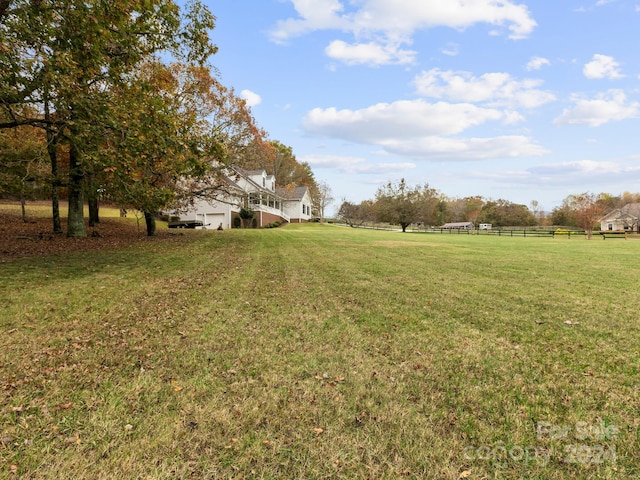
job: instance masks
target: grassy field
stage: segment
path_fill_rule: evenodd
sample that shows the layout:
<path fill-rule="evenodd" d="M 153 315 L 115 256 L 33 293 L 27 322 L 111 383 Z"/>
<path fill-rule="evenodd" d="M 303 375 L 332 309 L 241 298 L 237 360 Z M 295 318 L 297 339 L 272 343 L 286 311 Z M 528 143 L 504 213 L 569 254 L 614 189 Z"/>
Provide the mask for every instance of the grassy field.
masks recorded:
<path fill-rule="evenodd" d="M 640 479 L 640 290 L 640 242 L 425 234 L 374 231 L 313 224 L 265 230 L 191 231 L 172 242 L 134 245 L 125 249 L 2 261 L 0 277 L 0 478 L 53 479 L 400 478 L 457 479 Z"/>

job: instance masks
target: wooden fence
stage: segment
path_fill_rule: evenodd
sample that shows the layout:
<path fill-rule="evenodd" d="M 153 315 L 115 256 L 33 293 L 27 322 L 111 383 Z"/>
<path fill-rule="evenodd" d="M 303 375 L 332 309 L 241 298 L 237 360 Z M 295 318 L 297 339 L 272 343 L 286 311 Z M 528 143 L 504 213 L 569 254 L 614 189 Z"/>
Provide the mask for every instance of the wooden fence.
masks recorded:
<path fill-rule="evenodd" d="M 565 238 L 569 239 L 576 236 L 587 237 L 587 233 L 582 230 L 569 230 L 560 228 L 552 229 L 540 229 L 533 228 L 527 229 L 523 228 L 519 229 L 504 229 L 495 228 L 487 230 L 456 228 L 426 227 L 419 227 L 411 225 L 407 228 L 406 232 L 419 233 L 461 235 L 480 235 L 489 236 L 520 237 Z M 606 239 L 640 239 L 640 234 L 617 231 L 593 231 L 591 236 Z M 377 230 L 391 230 L 396 231 L 400 229 L 396 226 L 392 226 L 387 224 L 364 224 L 362 225 L 354 225 L 355 228 L 361 228 Z M 335 225 L 348 226 L 347 224 L 341 223 L 334 223 Z"/>
<path fill-rule="evenodd" d="M 553 238 L 557 237 L 570 239 L 573 236 L 586 236 L 586 231 L 553 230 L 531 229 L 491 229 L 487 230 L 469 229 L 462 229 L 453 228 L 453 229 L 434 227 L 426 227 L 428 228 L 412 229 L 413 232 L 461 235 L 509 236 L 512 237 L 534 237 Z"/>

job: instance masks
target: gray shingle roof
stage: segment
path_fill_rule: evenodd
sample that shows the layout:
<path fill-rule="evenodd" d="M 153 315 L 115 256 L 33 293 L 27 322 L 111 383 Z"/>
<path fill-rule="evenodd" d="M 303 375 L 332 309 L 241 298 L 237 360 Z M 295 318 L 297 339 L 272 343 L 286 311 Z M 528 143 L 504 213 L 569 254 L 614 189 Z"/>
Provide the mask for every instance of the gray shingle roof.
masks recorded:
<path fill-rule="evenodd" d="M 292 199 L 299 200 L 303 198 L 305 194 L 308 190 L 308 186 L 298 186 L 292 191 L 287 190 L 289 189 L 283 188 L 277 188 L 276 191 L 277 194 L 288 199 Z"/>

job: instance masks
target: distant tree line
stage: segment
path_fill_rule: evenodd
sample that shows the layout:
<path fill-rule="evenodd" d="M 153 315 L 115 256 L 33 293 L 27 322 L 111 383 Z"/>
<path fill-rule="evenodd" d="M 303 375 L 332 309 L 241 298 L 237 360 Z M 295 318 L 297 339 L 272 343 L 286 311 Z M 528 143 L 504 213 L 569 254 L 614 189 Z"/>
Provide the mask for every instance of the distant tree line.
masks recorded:
<path fill-rule="evenodd" d="M 440 226 L 452 222 L 488 223 L 498 228 L 508 227 L 559 226 L 584 229 L 588 234 L 597 226 L 598 220 L 609 211 L 629 203 L 640 202 L 640 194 L 624 193 L 618 197 L 607 193 L 595 194 L 590 193 L 572 194 L 566 197 L 560 205 L 547 214 L 537 200 L 532 200 L 528 206 L 503 199 L 492 200 L 479 196 L 472 196 L 461 198 L 449 198 L 427 184 L 411 186 L 403 178 L 399 182 L 389 182 L 378 189 L 374 199 L 355 203 L 345 200 L 340 204 L 337 215 L 341 220 L 352 226 L 359 226 L 369 223 L 387 223 L 400 226 L 404 232 L 410 224 L 419 224 L 427 226 Z"/>

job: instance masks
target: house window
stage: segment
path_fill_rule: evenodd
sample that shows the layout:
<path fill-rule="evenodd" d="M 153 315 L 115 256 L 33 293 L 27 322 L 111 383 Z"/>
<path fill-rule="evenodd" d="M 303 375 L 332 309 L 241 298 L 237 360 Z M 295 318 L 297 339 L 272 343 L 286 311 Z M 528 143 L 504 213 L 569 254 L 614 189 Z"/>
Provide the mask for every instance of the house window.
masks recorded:
<path fill-rule="evenodd" d="M 266 180 L 263 176 L 263 188 L 266 187 Z"/>
<path fill-rule="evenodd" d="M 608 230 L 612 231 L 613 229 L 613 224 L 608 224 Z"/>

